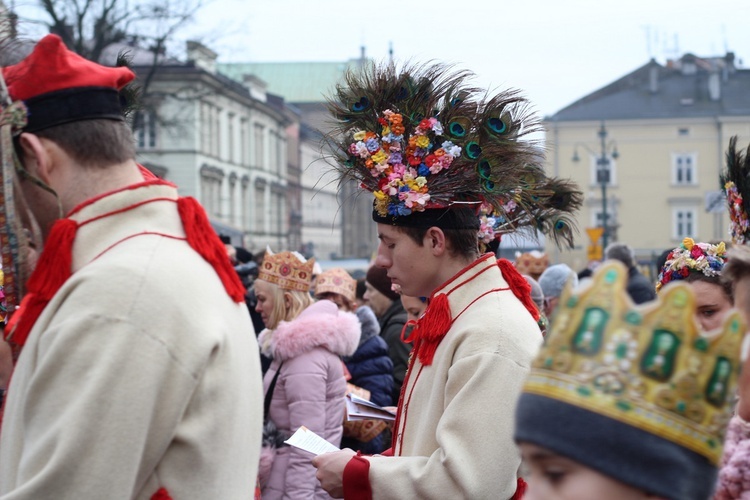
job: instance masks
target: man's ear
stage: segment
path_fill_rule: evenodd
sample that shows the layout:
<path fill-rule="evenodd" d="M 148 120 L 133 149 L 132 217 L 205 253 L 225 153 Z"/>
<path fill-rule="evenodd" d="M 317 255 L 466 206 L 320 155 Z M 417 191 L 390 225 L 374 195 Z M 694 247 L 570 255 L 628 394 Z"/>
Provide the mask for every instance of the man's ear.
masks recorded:
<path fill-rule="evenodd" d="M 434 226 L 427 230 L 424 237 L 423 242 L 424 245 L 428 245 L 432 251 L 433 255 L 438 256 L 443 255 L 447 250 L 446 244 L 447 244 L 446 238 L 443 230 L 438 227 Z"/>
<path fill-rule="evenodd" d="M 36 176 L 46 184 L 50 185 L 50 175 L 53 164 L 51 153 L 46 145 L 37 135 L 29 133 L 22 133 L 18 139 L 21 150 L 23 156 L 22 161 L 24 166 L 28 172 Z"/>

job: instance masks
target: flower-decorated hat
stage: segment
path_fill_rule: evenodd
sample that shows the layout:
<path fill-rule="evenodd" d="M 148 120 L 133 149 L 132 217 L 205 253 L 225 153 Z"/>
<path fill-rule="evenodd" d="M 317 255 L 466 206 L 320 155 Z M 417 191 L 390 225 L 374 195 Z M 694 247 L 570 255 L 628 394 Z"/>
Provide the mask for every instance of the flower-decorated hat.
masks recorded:
<path fill-rule="evenodd" d="M 730 139 L 729 147 L 726 156 L 726 170 L 720 176 L 720 182 L 725 191 L 730 219 L 730 233 L 732 237 L 732 242 L 736 244 L 745 244 L 750 238 L 748 231 L 750 227 L 750 174 L 750 145 L 744 154 L 736 149 L 737 135 Z"/>
<path fill-rule="evenodd" d="M 471 73 L 451 71 L 443 65 L 414 66 L 398 69 L 392 64 L 383 66 L 371 65 L 349 74 L 328 103 L 334 118 L 334 129 L 329 138 L 337 160 L 335 167 L 343 180 L 354 180 L 375 196 L 373 218 L 377 222 L 403 226 L 479 229 L 478 211 L 483 203 L 489 204 L 509 229 L 532 227 L 553 236 L 556 242 L 572 243 L 573 224 L 571 214 L 580 207 L 582 195 L 574 183 L 546 177 L 544 172 L 542 149 L 525 139 L 528 134 L 539 130 L 538 122 L 529 111 L 528 102 L 513 89 L 488 98 L 487 92 L 465 85 Z"/>
<path fill-rule="evenodd" d="M 573 291 L 569 287 L 563 292 L 558 310 L 544 344 L 533 364 L 517 406 L 515 441 L 536 444 L 596 470 L 603 474 L 656 496 L 676 500 L 709 499 L 714 486 L 726 427 L 732 413 L 732 402 L 740 366 L 740 349 L 745 328 L 739 312 L 733 311 L 725 320 L 721 332 L 711 337 L 702 335 L 695 320 L 695 298 L 689 285 L 678 283 L 667 286 L 654 302 L 634 306 L 626 291 L 628 271 L 621 263 L 609 261 L 597 269 L 589 286 Z"/>
<path fill-rule="evenodd" d="M 318 296 L 324 293 L 333 293 L 341 295 L 353 303 L 356 298 L 356 281 L 347 271 L 342 268 L 333 268 L 323 272 L 318 275 L 315 288 L 315 294 Z"/>
<path fill-rule="evenodd" d="M 719 276 L 727 260 L 726 247 L 724 242 L 713 244 L 700 242 L 696 243 L 692 238 L 685 238 L 680 246 L 672 250 L 668 255 L 665 263 L 660 271 L 655 288 L 658 293 L 663 286 L 673 281 L 684 280 L 693 272 L 697 272 L 709 277 Z"/>
<path fill-rule="evenodd" d="M 295 252 L 284 251 L 275 254 L 268 248 L 260 268 L 258 279 L 278 285 L 281 289 L 305 292 L 310 290 L 313 272 L 314 258 L 307 260 L 302 256 Z"/>

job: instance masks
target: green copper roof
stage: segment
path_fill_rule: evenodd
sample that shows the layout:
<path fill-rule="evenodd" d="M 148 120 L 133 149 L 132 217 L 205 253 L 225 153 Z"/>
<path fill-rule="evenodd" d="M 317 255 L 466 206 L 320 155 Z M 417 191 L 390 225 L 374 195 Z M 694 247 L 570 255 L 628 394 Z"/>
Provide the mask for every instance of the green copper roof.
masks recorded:
<path fill-rule="evenodd" d="M 225 63 L 217 65 L 219 71 L 229 77 L 241 82 L 244 75 L 251 74 L 266 82 L 270 93 L 282 96 L 289 103 L 304 103 L 325 102 L 324 95 L 329 95 L 342 78 L 347 68 L 355 66 L 360 60 L 345 62 L 251 63 Z"/>

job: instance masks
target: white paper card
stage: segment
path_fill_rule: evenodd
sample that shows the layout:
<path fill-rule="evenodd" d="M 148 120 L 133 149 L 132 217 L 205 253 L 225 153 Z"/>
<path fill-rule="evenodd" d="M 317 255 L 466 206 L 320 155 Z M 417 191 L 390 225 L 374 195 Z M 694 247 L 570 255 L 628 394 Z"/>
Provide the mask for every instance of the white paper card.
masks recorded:
<path fill-rule="evenodd" d="M 308 429 L 304 426 L 301 426 L 285 443 L 313 454 L 317 456 L 329 452 L 339 451 L 339 448 L 338 448 L 324 439 Z"/>

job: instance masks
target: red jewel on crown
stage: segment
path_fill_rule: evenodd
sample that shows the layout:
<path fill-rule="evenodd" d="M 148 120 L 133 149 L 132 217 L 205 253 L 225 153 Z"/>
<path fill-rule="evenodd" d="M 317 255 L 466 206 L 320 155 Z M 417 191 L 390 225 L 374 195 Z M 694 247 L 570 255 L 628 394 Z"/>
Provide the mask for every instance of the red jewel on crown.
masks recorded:
<path fill-rule="evenodd" d="M 281 276 L 287 276 L 291 274 L 292 270 L 289 265 L 285 264 L 281 266 L 280 265 L 279 272 Z"/>

